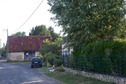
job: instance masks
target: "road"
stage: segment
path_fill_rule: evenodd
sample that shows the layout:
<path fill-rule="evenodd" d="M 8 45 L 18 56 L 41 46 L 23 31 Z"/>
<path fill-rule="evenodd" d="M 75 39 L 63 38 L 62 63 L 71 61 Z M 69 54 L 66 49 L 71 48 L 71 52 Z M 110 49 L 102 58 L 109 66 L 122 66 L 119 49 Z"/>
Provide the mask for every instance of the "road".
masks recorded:
<path fill-rule="evenodd" d="M 47 77 L 41 72 L 40 72 L 35 68 L 30 68 L 30 64 L 26 64 L 20 63 L 16 64 L 18 63 L 1 63 L 0 61 L 0 84 L 60 84 L 59 82 L 53 79 Z"/>

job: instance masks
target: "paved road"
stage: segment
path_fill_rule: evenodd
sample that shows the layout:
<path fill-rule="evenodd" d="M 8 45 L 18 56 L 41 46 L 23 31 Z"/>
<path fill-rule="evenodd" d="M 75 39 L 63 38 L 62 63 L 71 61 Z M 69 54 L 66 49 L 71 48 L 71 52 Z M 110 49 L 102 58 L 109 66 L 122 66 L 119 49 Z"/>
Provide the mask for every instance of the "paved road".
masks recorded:
<path fill-rule="evenodd" d="M 46 75 L 45 77 L 43 73 L 38 71 L 38 70 L 34 68 L 32 69 L 29 64 L 21 64 L 5 63 L 0 63 L 0 84 L 60 84 L 59 82 L 50 78 L 47 78 Z"/>

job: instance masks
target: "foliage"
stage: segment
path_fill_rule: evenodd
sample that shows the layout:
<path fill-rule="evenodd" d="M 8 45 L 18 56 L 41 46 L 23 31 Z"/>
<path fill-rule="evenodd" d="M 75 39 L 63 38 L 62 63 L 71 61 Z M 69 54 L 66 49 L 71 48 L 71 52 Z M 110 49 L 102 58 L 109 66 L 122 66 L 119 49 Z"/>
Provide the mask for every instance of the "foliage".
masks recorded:
<path fill-rule="evenodd" d="M 55 55 L 54 58 L 54 65 L 57 67 L 62 65 L 62 63 L 61 56 L 59 55 Z"/>
<path fill-rule="evenodd" d="M 91 42 L 101 41 L 111 41 L 120 34 L 124 34 L 121 36 L 125 36 L 124 33 L 122 33 L 124 29 L 125 30 L 126 27 L 124 27 L 126 23 L 122 23 L 125 21 L 123 21 L 125 13 L 125 0 L 48 0 L 48 3 L 51 7 L 50 12 L 56 15 L 52 18 L 56 23 L 57 21 L 59 25 L 63 27 L 63 30 L 66 35 L 67 33 L 67 40 L 71 43 L 76 47 L 84 47 L 81 45 L 85 45 Z"/>
<path fill-rule="evenodd" d="M 44 41 L 44 45 L 42 47 L 40 51 L 41 55 L 45 58 L 42 59 L 44 59 L 46 63 L 50 63 L 52 65 L 56 64 L 54 65 L 58 66 L 61 65 L 62 62 L 61 61 L 60 52 L 62 40 L 61 38 L 57 38 L 54 42 L 51 42 L 47 40 Z"/>
<path fill-rule="evenodd" d="M 18 32 L 14 34 L 11 35 L 14 36 L 26 36 L 26 33 L 24 32 Z"/>
<path fill-rule="evenodd" d="M 47 59 L 48 63 L 52 66 L 54 65 L 54 58 L 55 58 L 54 54 L 50 52 L 51 53 L 48 53 L 47 57 L 48 55 Z"/>
<path fill-rule="evenodd" d="M 3 47 L 1 49 L 1 55 L 5 57 L 6 55 L 6 46 L 4 44 Z"/>
<path fill-rule="evenodd" d="M 29 34 L 30 36 L 34 36 L 32 35 L 37 36 L 42 35 L 47 36 L 45 35 L 50 35 L 50 34 L 47 29 L 45 25 L 41 25 L 39 26 L 33 27 L 30 33 Z"/>
<path fill-rule="evenodd" d="M 121 27 L 117 33 L 117 37 L 114 39 L 118 39 L 118 38 L 122 39 L 126 39 L 126 28 L 125 30 L 126 26 L 126 18 L 125 18 L 121 20 L 122 22 L 120 25 Z"/>
<path fill-rule="evenodd" d="M 46 36 L 50 36 L 51 37 L 51 41 L 55 42 L 54 41 L 61 36 L 58 35 L 58 34 L 54 32 L 54 28 L 52 27 L 47 28 L 45 25 L 41 25 L 39 26 L 33 27 L 30 32 L 29 35 L 30 36 L 42 36 L 40 35 Z"/>
<path fill-rule="evenodd" d="M 91 71 L 101 73 L 109 74 L 111 75 L 126 76 L 126 61 L 125 63 L 126 59 L 126 42 L 122 41 L 123 42 L 118 41 L 112 42 L 103 42 L 105 41 L 101 42 L 91 43 L 86 46 L 85 47 L 82 51 L 78 49 L 74 50 L 74 54 L 72 55 L 74 55 L 75 67 L 73 67 L 80 70 Z"/>
<path fill-rule="evenodd" d="M 52 41 L 54 41 L 59 37 L 61 37 L 56 33 L 55 33 L 53 28 L 51 27 L 49 27 L 48 30 L 52 39 Z"/>

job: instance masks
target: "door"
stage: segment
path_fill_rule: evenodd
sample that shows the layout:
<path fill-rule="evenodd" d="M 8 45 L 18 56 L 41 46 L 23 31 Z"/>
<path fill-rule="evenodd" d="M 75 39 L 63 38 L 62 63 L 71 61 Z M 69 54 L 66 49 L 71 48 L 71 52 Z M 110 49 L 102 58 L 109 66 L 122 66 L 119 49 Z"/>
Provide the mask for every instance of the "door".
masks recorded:
<path fill-rule="evenodd" d="M 35 57 L 35 51 L 27 51 L 29 52 L 24 52 L 24 60 L 27 61 L 31 61 L 32 58 Z"/>

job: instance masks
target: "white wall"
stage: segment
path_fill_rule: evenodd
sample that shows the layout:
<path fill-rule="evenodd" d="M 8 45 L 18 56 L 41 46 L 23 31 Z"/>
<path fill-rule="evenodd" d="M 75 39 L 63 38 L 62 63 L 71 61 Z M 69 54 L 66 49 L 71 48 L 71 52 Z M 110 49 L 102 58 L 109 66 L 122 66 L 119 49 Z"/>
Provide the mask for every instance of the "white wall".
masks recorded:
<path fill-rule="evenodd" d="M 24 59 L 24 52 L 12 52 L 14 53 L 9 53 L 8 60 L 13 61 L 23 61 Z"/>
<path fill-rule="evenodd" d="M 39 56 L 39 52 L 35 52 L 35 57 Z"/>
<path fill-rule="evenodd" d="M 24 52 L 11 52 L 13 53 L 9 53 L 8 58 L 8 60 L 13 61 L 23 61 L 24 59 Z M 35 52 L 35 57 L 39 56 L 39 52 Z"/>
<path fill-rule="evenodd" d="M 65 42 L 63 45 L 62 43 L 62 55 L 71 55 L 73 50 L 74 49 L 70 47 L 69 48 Z"/>

